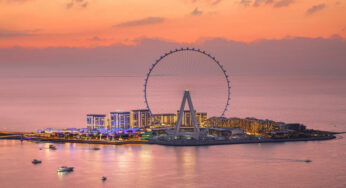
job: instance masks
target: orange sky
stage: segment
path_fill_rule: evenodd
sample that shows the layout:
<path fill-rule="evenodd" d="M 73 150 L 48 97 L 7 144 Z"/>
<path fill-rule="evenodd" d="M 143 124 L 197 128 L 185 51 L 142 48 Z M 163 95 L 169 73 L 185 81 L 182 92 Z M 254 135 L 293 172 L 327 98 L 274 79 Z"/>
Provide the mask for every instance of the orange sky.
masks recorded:
<path fill-rule="evenodd" d="M 162 1 L 146 0 L 128 0 L 124 1 L 104 0 L 0 0 L 0 48 L 6 48 L 15 46 L 34 47 L 42 48 L 56 46 L 90 47 L 103 45 L 122 44 L 132 44 L 140 38 L 159 38 L 165 40 L 180 42 L 194 42 L 201 39 L 219 37 L 231 40 L 251 42 L 260 39 L 278 39 L 288 37 L 322 37 L 327 38 L 333 35 L 339 35 L 346 39 L 346 0 L 233 0 L 166 0 Z"/>

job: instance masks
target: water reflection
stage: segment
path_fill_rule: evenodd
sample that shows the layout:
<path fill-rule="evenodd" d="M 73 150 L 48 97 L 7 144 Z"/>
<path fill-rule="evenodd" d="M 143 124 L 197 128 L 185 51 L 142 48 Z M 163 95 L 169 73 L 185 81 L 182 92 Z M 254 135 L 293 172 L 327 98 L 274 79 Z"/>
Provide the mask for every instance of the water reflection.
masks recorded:
<path fill-rule="evenodd" d="M 71 173 L 73 172 L 57 172 L 58 178 L 60 181 L 64 180 L 64 177 L 70 174 Z"/>
<path fill-rule="evenodd" d="M 346 151 L 341 149 L 346 145 L 345 139 L 340 139 L 324 142 L 303 142 L 280 144 L 258 144 L 199 147 L 169 147 L 150 145 L 105 146 L 99 144 L 100 150 L 90 150 L 91 145 L 83 144 L 57 144 L 57 151 L 47 149 L 39 150 L 39 147 L 46 148 L 50 145 L 46 143 L 39 144 L 27 142 L 0 140 L 0 177 L 1 187 L 48 187 L 52 185 L 59 187 L 73 186 L 80 187 L 100 187 L 106 185 L 110 187 L 232 187 L 276 187 L 323 187 L 343 187 L 346 177 L 345 171 L 346 162 L 344 158 Z M 57 169 L 64 165 L 76 168 L 72 173 L 58 173 Z M 34 158 L 42 160 L 42 164 L 34 166 L 31 162 Z M 108 179 L 104 184 L 101 179 L 104 175 Z M 312 163 L 304 163 L 305 159 L 311 159 Z"/>

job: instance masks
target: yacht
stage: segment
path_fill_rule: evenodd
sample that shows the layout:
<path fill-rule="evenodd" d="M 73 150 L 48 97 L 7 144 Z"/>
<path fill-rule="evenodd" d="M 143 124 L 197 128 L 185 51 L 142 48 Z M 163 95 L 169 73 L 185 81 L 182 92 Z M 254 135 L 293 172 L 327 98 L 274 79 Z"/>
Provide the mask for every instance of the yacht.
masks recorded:
<path fill-rule="evenodd" d="M 49 149 L 56 150 L 56 147 L 53 145 L 49 145 Z"/>
<path fill-rule="evenodd" d="M 71 167 L 64 166 L 60 167 L 57 171 L 58 172 L 72 172 L 74 168 L 75 167 Z"/>
<path fill-rule="evenodd" d="M 40 160 L 35 159 L 31 162 L 34 164 L 39 164 L 43 162 Z"/>

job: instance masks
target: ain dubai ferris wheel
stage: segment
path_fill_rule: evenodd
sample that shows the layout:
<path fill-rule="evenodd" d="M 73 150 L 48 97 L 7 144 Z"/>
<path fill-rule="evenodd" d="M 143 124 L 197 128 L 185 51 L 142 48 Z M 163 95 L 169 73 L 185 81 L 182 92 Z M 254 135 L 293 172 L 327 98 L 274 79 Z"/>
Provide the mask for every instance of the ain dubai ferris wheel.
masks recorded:
<path fill-rule="evenodd" d="M 145 104 L 156 124 L 162 125 L 164 123 L 155 117 L 158 114 L 177 114 L 177 118 L 175 124 L 175 130 L 173 134 L 176 136 L 180 134 L 179 130 L 182 125 L 182 120 L 184 115 L 184 111 L 190 112 L 190 120 L 194 129 L 193 136 L 199 137 L 200 127 L 200 122 L 197 121 L 196 115 L 200 112 L 208 113 L 208 117 L 224 117 L 228 109 L 230 100 L 230 89 L 231 89 L 229 77 L 226 71 L 219 61 L 212 55 L 202 50 L 194 48 L 181 48 L 167 52 L 154 62 L 150 68 L 145 78 L 144 91 Z M 188 110 L 184 109 L 188 106 Z"/>

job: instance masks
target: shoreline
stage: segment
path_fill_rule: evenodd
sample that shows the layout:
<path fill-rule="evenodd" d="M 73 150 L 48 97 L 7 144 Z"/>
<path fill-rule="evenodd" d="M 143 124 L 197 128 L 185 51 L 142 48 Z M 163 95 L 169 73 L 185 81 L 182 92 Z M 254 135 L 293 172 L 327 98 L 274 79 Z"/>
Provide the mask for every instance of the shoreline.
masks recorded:
<path fill-rule="evenodd" d="M 289 142 L 310 141 L 318 141 L 331 140 L 337 138 L 333 135 L 331 136 L 318 137 L 300 138 L 295 138 L 275 139 L 252 139 L 232 140 L 228 140 L 220 141 L 214 140 L 200 141 L 190 140 L 192 141 L 186 140 L 165 141 L 155 140 L 156 141 L 151 140 L 146 144 L 153 144 L 169 146 L 201 146 L 220 145 L 224 145 L 241 144 L 245 144 L 266 143 L 276 143 Z"/>
<path fill-rule="evenodd" d="M 342 134 L 346 132 L 339 132 L 337 133 L 333 133 L 328 136 L 311 137 L 301 138 L 282 138 L 278 139 L 268 138 L 257 138 L 241 139 L 219 140 L 173 140 L 169 141 L 165 140 L 134 140 L 116 141 L 94 140 L 80 140 L 68 139 L 44 138 L 40 138 L 22 139 L 26 140 L 38 142 L 59 143 L 71 143 L 92 144 L 115 145 L 138 144 L 152 144 L 168 146 L 203 146 L 220 145 L 243 144 L 267 143 L 277 143 L 288 142 L 311 141 L 319 141 L 335 139 L 336 138 L 335 134 Z M 22 136 L 18 135 L 18 134 L 11 136 L 11 134 L 7 133 L 5 138 L 1 138 L 2 133 L 0 133 L 0 139 L 10 139 L 21 140 Z"/>

